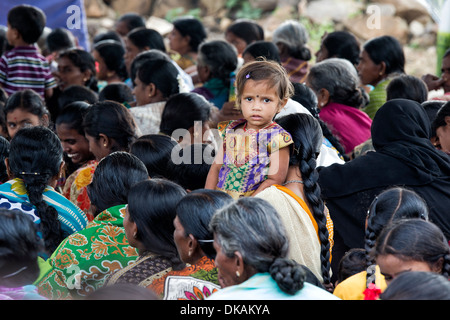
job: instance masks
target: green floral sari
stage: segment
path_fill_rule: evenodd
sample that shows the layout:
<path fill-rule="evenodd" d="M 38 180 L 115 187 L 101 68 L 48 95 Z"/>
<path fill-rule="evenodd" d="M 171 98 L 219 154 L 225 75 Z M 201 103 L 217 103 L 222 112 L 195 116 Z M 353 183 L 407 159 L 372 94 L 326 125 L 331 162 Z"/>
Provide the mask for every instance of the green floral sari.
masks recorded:
<path fill-rule="evenodd" d="M 41 295 L 53 300 L 83 298 L 102 286 L 107 276 L 116 270 L 121 269 L 137 259 L 138 254 L 135 248 L 130 246 L 125 235 L 123 224 L 126 204 L 109 208 L 101 213 L 83 230 L 73 234 L 64 240 L 47 261 L 41 265 L 41 277 L 35 282 Z"/>

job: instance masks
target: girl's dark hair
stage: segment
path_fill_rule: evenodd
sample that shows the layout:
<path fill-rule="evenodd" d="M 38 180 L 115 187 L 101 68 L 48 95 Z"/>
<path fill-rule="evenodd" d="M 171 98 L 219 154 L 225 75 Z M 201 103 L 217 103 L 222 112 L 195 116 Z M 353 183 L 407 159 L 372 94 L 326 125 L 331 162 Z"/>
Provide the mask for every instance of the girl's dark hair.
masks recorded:
<path fill-rule="evenodd" d="M 45 247 L 49 253 L 53 252 L 64 238 L 58 218 L 58 212 L 43 199 L 43 193 L 49 181 L 54 177 L 58 175 L 63 158 L 63 149 L 60 141 L 57 135 L 51 129 L 44 127 L 39 126 L 23 128 L 19 130 L 11 141 L 10 145 L 9 162 L 9 167 L 12 175 L 23 180 L 25 185 L 30 203 L 36 207 L 36 212 L 41 220 L 40 227 L 45 243 Z"/>
<path fill-rule="evenodd" d="M 352 33 L 345 31 L 336 31 L 330 33 L 326 35 L 321 44 L 327 49 L 329 58 L 330 57 L 342 58 L 350 61 L 354 66 L 358 65 L 360 58 L 360 44 L 356 37 Z"/>
<path fill-rule="evenodd" d="M 164 42 L 164 38 L 158 31 L 144 27 L 140 27 L 142 28 L 137 28 L 131 31 L 127 34 L 127 38 L 137 47 L 142 50 L 146 47 L 150 49 L 156 49 L 166 53 L 166 48 Z"/>
<path fill-rule="evenodd" d="M 211 109 L 211 105 L 203 96 L 193 92 L 186 93 L 179 93 L 170 97 L 167 101 L 162 114 L 160 126 L 160 132 L 167 135 L 171 135 L 177 129 L 183 129 L 187 130 L 194 126 L 194 121 L 199 121 L 203 124 L 208 121 L 209 121 Z"/>
<path fill-rule="evenodd" d="M 135 156 L 127 152 L 119 152 L 111 153 L 100 161 L 94 173 L 92 181 L 87 187 L 88 196 L 96 210 L 94 216 L 111 207 L 118 205 L 127 204 L 128 194 L 131 187 L 138 182 L 148 179 L 148 173 L 144 163 Z"/>
<path fill-rule="evenodd" d="M 398 40 L 391 36 L 381 36 L 372 39 L 367 42 L 363 45 L 363 49 L 367 52 L 370 58 L 375 64 L 379 64 L 383 61 L 386 65 L 386 69 L 385 73 L 388 75 L 394 73 L 405 73 L 404 66 L 405 68 L 405 58 L 402 46 Z"/>
<path fill-rule="evenodd" d="M 121 104 L 113 101 L 103 101 L 92 104 L 83 119 L 83 129 L 85 133 L 97 139 L 101 133 L 112 139 L 114 144 L 111 149 L 112 152 L 117 151 L 128 151 L 131 144 L 136 138 L 136 125 L 133 116 L 127 108 Z"/>
<path fill-rule="evenodd" d="M 400 98 L 412 100 L 421 103 L 427 101 L 428 97 L 428 90 L 427 86 L 423 80 L 417 77 L 410 75 L 402 74 L 397 76 L 391 80 L 386 88 L 387 100 L 390 100 Z"/>
<path fill-rule="evenodd" d="M 291 146 L 291 153 L 289 163 L 290 166 L 298 166 L 302 176 L 305 195 L 318 226 L 318 230 L 321 247 L 321 260 L 322 264 L 321 268 L 324 284 L 330 284 L 330 250 L 329 233 L 327 227 L 327 218 L 325 214 L 325 206 L 321 196 L 321 190 L 318 181 L 319 175 L 316 166 L 316 160 L 319 153 L 323 137 L 322 131 L 319 122 L 310 115 L 297 113 L 288 115 L 277 119 L 277 123 L 290 133 L 294 142 Z"/>
<path fill-rule="evenodd" d="M 130 147 L 130 153 L 135 155 L 137 157 L 144 163 L 151 178 L 167 178 L 169 173 L 167 169 L 169 162 L 170 162 L 172 150 L 177 144 L 175 140 L 168 136 L 156 134 L 150 134 L 139 137 Z"/>
<path fill-rule="evenodd" d="M 442 126 L 446 126 L 446 123 L 445 118 L 450 116 L 450 102 L 446 102 L 438 111 L 436 115 L 436 116 L 432 122 L 432 131 L 435 133 L 438 128 Z"/>
<path fill-rule="evenodd" d="M 390 254 L 395 256 L 402 260 L 411 261 L 419 261 L 426 262 L 431 267 L 442 261 L 442 267 L 441 274 L 448 278 L 450 274 L 450 248 L 447 240 L 440 228 L 431 222 L 420 219 L 400 219 L 391 223 L 384 228 L 380 234 L 373 250 L 373 255 L 376 260 L 377 256 Z"/>
<path fill-rule="evenodd" d="M 136 239 L 144 244 L 145 249 L 155 254 L 162 255 L 172 262 L 174 270 L 180 270 L 185 267 L 178 254 L 173 236 L 174 228 L 173 221 L 176 216 L 176 204 L 186 195 L 186 191 L 180 186 L 170 181 L 162 179 L 150 179 L 138 183 L 131 188 L 128 198 L 128 212 L 130 220 L 136 223 L 137 229 Z"/>
<path fill-rule="evenodd" d="M 82 49 L 69 49 L 60 53 L 58 57 L 60 58 L 64 57 L 68 59 L 73 63 L 75 67 L 79 68 L 82 73 L 87 70 L 91 70 L 91 77 L 86 81 L 84 85 L 89 88 L 95 92 L 98 92 L 98 88 L 97 84 L 96 73 L 95 60 L 92 55 L 88 52 Z"/>
<path fill-rule="evenodd" d="M 98 94 L 91 89 L 87 87 L 79 85 L 70 85 L 61 92 L 58 98 L 58 113 L 66 106 L 71 103 L 76 102 L 85 102 L 91 104 L 98 102 L 99 98 L 98 99 Z"/>
<path fill-rule="evenodd" d="M 139 69 L 143 63 L 149 60 L 153 60 L 160 59 L 165 60 L 169 62 L 171 62 L 169 56 L 165 53 L 159 50 L 155 49 L 149 49 L 151 50 L 144 51 L 139 53 L 133 60 L 130 67 L 130 79 L 132 80 L 134 87 L 135 85 L 134 80 L 135 80 L 137 73 Z"/>
<path fill-rule="evenodd" d="M 98 100 L 101 101 L 109 100 L 121 103 L 134 101 L 134 96 L 131 88 L 127 84 L 118 82 L 119 83 L 111 83 L 105 86 L 100 92 L 98 96 Z"/>
<path fill-rule="evenodd" d="M 318 121 L 322 130 L 324 136 L 336 149 L 346 162 L 349 160 L 342 145 L 339 140 L 331 131 L 325 122 L 320 118 L 319 114 L 320 110 L 317 108 L 318 102 L 316 94 L 308 87 L 302 83 L 293 83 L 294 89 L 294 94 L 292 97 L 292 99 L 298 102 L 303 106 L 308 109 L 313 117 Z"/>
<path fill-rule="evenodd" d="M 375 262 L 371 254 L 371 252 L 379 235 L 384 227 L 391 222 L 400 219 L 407 219 L 416 218 L 428 220 L 429 212 L 427 204 L 415 191 L 400 187 L 392 187 L 379 194 L 372 202 L 368 210 L 367 219 L 367 227 L 365 233 L 365 244 L 367 276 L 367 286 L 371 283 L 375 283 Z"/>
<path fill-rule="evenodd" d="M 209 259 L 215 259 L 216 252 L 211 241 L 213 238 L 213 234 L 209 228 L 210 221 L 214 213 L 219 209 L 232 202 L 233 200 L 231 196 L 223 192 L 216 190 L 198 189 L 189 193 L 179 201 L 176 207 L 176 213 L 181 224 L 185 230 L 185 234 L 186 238 L 191 233 L 198 242 L 200 247 Z M 209 242 L 201 241 L 198 240 L 206 240 Z"/>
<path fill-rule="evenodd" d="M 118 42 L 119 43 L 123 43 L 123 41 L 121 37 L 116 31 L 110 30 L 108 31 L 102 32 L 98 34 L 94 37 L 92 42 L 93 42 L 94 46 L 95 44 L 105 40 L 113 40 Z"/>
<path fill-rule="evenodd" d="M 98 52 L 103 59 L 108 70 L 115 71 L 117 75 L 120 79 L 124 80 L 128 77 L 124 58 L 125 50 L 123 45 L 119 42 L 112 40 L 104 40 L 99 42 L 94 45 L 94 49 Z"/>
<path fill-rule="evenodd" d="M 1 208 L 0 212 L 0 277 L 2 286 L 11 287 L 19 287 L 32 284 L 39 276 L 38 254 L 42 251 L 43 247 L 42 240 L 37 239 L 37 226 L 28 215 L 16 209 L 10 210 Z M 26 266 L 26 269 L 15 274 L 18 271 Z"/>
<path fill-rule="evenodd" d="M 40 96 L 33 90 L 29 89 L 25 89 L 16 92 L 9 96 L 7 100 L 4 109 L 5 118 L 8 113 L 12 112 L 17 109 L 22 109 L 25 111 L 37 116 L 41 119 L 45 115 L 49 116 L 49 112 L 44 102 Z"/>
<path fill-rule="evenodd" d="M 256 41 L 264 40 L 264 30 L 259 24 L 252 20 L 246 19 L 238 19 L 233 23 L 226 29 L 225 33 L 231 32 L 239 38 L 243 39 L 248 45 Z"/>
<path fill-rule="evenodd" d="M 281 61 L 278 49 L 274 43 L 270 41 L 264 41 L 260 40 L 262 41 L 256 41 L 248 45 L 244 50 L 242 54 L 243 57 L 247 52 L 249 54 L 256 59 L 260 57 L 262 57 L 266 60 L 272 60 L 281 63 Z"/>
<path fill-rule="evenodd" d="M 144 61 L 137 71 L 137 77 L 146 85 L 153 83 L 161 92 L 166 99 L 175 94 L 179 93 L 178 71 L 174 65 L 169 61 L 159 59 Z"/>
<path fill-rule="evenodd" d="M 207 38 L 207 34 L 206 30 L 201 21 L 191 16 L 183 16 L 185 17 L 180 17 L 176 19 L 172 22 L 174 27 L 182 36 L 189 36 L 190 40 L 189 44 L 192 52 L 197 52 L 200 44 Z"/>
<path fill-rule="evenodd" d="M 17 29 L 21 36 L 24 41 L 29 44 L 32 44 L 38 41 L 46 25 L 46 15 L 40 8 L 26 4 L 22 4 L 14 7 L 9 11 L 7 17 L 7 21 L 12 28 Z"/>
<path fill-rule="evenodd" d="M 211 40 L 203 43 L 199 46 L 198 64 L 202 64 L 208 66 L 211 73 L 211 78 L 216 78 L 220 79 L 224 82 L 225 86 L 228 86 L 230 82 L 230 76 L 231 72 L 235 71 L 237 67 L 238 63 L 237 51 L 234 46 L 223 40 Z"/>
<path fill-rule="evenodd" d="M 81 101 L 76 101 L 78 102 L 73 102 L 64 107 L 59 114 L 56 120 L 56 125 L 64 124 L 68 125 L 70 129 L 77 130 L 79 134 L 84 136 L 84 131 L 82 126 L 83 120 L 84 115 L 88 112 L 91 105 L 85 102 Z"/>
<path fill-rule="evenodd" d="M 6 157 L 7 159 L 9 155 L 10 146 L 10 143 L 5 137 L 1 136 L 0 137 L 0 183 L 4 183 L 4 182 L 8 181 L 9 177 L 8 176 L 6 166 L 4 161 Z"/>

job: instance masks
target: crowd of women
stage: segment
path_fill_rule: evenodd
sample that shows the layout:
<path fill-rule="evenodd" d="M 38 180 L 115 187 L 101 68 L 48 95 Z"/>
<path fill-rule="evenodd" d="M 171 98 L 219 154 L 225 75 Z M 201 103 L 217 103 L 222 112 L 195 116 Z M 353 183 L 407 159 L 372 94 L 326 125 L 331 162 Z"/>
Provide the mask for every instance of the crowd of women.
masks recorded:
<path fill-rule="evenodd" d="M 230 300 L 251 299 L 355 300 L 450 299 L 450 103 L 448 98 L 450 51 L 443 58 L 442 76 L 424 75 L 420 78 L 405 73 L 405 55 L 399 41 L 387 34 L 362 43 L 353 35 L 342 30 L 324 34 L 315 58 L 308 46 L 308 33 L 302 24 L 294 20 L 284 21 L 268 39 L 256 21 L 241 19 L 232 23 L 220 39 L 211 39 L 201 21 L 192 17 L 178 17 L 166 39 L 136 14 L 120 16 L 113 29 L 94 36 L 91 53 L 79 47 L 68 29 L 53 29 L 40 49 L 58 86 L 43 98 L 31 88 L 9 93 L 2 89 L 0 185 L 0 299 L 37 299 Z M 255 152 L 252 143 L 269 129 L 277 134 Z M 8 44 L 1 49 L 4 56 L 19 45 L 8 32 Z M 251 162 L 267 152 L 269 161 Z M 243 140 L 232 132 L 241 130 L 245 133 Z M 8 29 L 17 30 L 12 22 Z"/>

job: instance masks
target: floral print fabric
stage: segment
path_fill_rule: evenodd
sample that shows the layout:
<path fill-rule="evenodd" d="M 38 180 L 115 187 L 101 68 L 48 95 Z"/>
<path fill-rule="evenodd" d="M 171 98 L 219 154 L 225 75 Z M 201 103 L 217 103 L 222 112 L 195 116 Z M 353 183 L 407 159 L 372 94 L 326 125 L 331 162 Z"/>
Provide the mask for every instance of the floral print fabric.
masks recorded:
<path fill-rule="evenodd" d="M 72 299 L 86 296 L 102 286 L 106 278 L 115 271 L 123 268 L 138 258 L 137 250 L 128 243 L 123 225 L 126 205 L 119 205 L 108 209 L 99 214 L 85 229 L 66 238 L 47 261 L 48 270 L 37 282 L 40 294 L 50 299 Z"/>

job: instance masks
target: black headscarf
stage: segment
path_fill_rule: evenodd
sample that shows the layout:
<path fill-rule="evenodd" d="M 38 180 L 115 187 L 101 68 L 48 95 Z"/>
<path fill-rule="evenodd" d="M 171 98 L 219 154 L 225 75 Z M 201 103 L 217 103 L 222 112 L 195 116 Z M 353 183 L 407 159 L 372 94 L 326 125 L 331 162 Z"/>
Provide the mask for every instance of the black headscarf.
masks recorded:
<path fill-rule="evenodd" d="M 424 198 L 430 209 L 430 219 L 440 226 L 448 238 L 450 234 L 450 217 L 447 213 L 450 206 L 450 156 L 434 148 L 430 141 L 431 124 L 425 110 L 420 104 L 414 101 L 403 99 L 394 99 L 387 102 L 377 111 L 372 124 L 372 141 L 376 152 L 370 152 L 344 164 L 336 164 L 319 169 L 319 181 L 322 191 L 322 195 L 331 214 L 336 230 L 348 247 L 363 247 L 365 218 L 370 204 L 374 197 L 390 186 L 403 186 L 411 188 Z"/>

